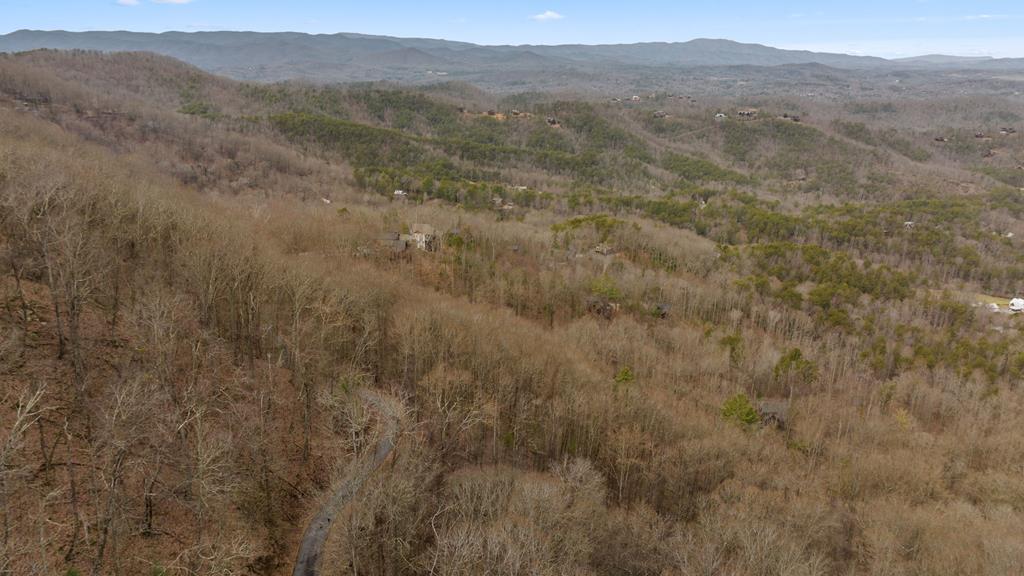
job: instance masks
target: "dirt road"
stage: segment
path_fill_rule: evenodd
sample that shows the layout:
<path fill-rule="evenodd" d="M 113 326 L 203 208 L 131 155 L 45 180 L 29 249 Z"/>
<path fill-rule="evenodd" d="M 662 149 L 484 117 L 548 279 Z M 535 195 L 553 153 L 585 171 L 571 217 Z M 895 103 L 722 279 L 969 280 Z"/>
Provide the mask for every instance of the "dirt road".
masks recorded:
<path fill-rule="evenodd" d="M 361 456 L 349 466 L 342 478 L 334 488 L 332 495 L 309 524 L 302 540 L 292 576 L 317 576 L 319 572 L 319 563 L 325 542 L 335 518 L 356 494 L 368 476 L 382 464 L 394 448 L 398 431 L 399 411 L 394 402 L 375 391 L 363 391 L 361 395 L 364 401 L 375 409 L 380 416 L 379 438 L 372 455 L 366 454 Z"/>

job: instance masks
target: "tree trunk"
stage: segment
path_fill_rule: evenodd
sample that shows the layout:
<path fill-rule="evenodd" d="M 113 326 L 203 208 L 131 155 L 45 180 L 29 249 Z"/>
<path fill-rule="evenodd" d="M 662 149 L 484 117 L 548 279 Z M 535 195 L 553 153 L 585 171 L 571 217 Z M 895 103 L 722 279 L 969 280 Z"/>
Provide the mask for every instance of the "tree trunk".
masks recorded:
<path fill-rule="evenodd" d="M 81 528 L 81 521 L 78 503 L 77 485 L 75 473 L 75 465 L 72 459 L 70 445 L 69 441 L 67 464 L 69 487 L 69 497 L 72 510 L 72 520 L 73 526 L 71 538 L 65 558 L 65 563 L 70 563 L 74 561 L 76 550 L 76 546 Z"/>
<path fill-rule="evenodd" d="M 97 546 L 97 550 L 92 572 L 93 576 L 99 576 L 102 572 L 104 562 L 105 552 L 114 518 L 114 510 L 118 485 L 120 481 L 124 461 L 127 454 L 125 450 L 120 450 L 115 457 L 114 465 L 110 475 L 110 483 L 107 496 L 106 509 L 100 521 L 100 536 Z"/>

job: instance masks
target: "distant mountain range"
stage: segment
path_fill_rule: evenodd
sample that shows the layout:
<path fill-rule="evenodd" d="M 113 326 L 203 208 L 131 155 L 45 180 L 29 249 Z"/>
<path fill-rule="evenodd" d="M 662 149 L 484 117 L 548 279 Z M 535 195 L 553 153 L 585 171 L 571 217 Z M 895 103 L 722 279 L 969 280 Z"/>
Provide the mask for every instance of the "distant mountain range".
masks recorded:
<path fill-rule="evenodd" d="M 952 56 L 935 54 L 892 60 L 893 62 L 911 64 L 920 64 L 944 66 L 968 66 L 976 64 L 989 64 L 998 61 L 995 59 L 987 56 L 979 57 L 970 57 Z"/>
<path fill-rule="evenodd" d="M 701 39 L 678 43 L 647 43 L 612 45 L 487 46 L 444 40 L 401 38 L 344 33 L 325 35 L 293 33 L 223 32 L 168 33 L 31 31 L 23 30 L 0 36 L 0 52 L 14 52 L 45 48 L 109 51 L 145 51 L 171 56 L 208 71 L 244 80 L 267 81 L 298 79 L 332 82 L 384 80 L 408 81 L 439 75 L 471 79 L 475 75 L 493 74 L 497 67 L 511 78 L 523 79 L 542 74 L 592 75 L 622 73 L 639 69 L 751 66 L 764 67 L 813 64 L 856 71 L 899 69 L 949 69 L 1024 70 L 1024 59 L 964 58 L 936 55 L 897 60 L 839 54 L 786 50 L 725 40 Z"/>

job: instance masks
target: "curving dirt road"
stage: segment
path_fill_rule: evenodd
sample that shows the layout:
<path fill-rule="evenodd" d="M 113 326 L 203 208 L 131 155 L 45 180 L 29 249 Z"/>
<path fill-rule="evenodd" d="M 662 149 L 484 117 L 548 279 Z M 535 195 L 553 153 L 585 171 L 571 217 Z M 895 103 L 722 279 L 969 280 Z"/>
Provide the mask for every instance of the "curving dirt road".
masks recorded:
<path fill-rule="evenodd" d="M 360 394 L 365 402 L 373 406 L 380 416 L 380 438 L 377 443 L 372 456 L 364 455 L 351 465 L 334 489 L 332 495 L 309 524 L 302 540 L 292 576 L 317 576 L 319 572 L 319 561 L 333 521 L 337 515 L 358 491 L 367 477 L 381 465 L 394 448 L 398 430 L 399 414 L 394 403 L 375 391 L 362 391 Z"/>

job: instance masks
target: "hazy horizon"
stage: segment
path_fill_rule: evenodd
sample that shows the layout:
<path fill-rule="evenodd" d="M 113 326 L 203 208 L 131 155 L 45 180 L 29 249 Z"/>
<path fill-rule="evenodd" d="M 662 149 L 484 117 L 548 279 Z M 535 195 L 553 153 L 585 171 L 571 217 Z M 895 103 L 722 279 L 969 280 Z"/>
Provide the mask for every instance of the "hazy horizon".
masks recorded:
<path fill-rule="evenodd" d="M 525 2 L 513 8 L 481 5 L 461 0 L 422 5 L 405 0 L 369 6 L 347 2 L 333 3 L 316 0 L 300 0 L 285 4 L 270 1 L 242 2 L 238 0 L 104 0 L 79 2 L 56 0 L 43 6 L 26 0 L 2 0 L 0 4 L 6 15 L 0 34 L 23 30 L 168 32 L 237 31 L 324 34 L 351 33 L 411 38 L 432 38 L 486 45 L 592 45 L 658 42 L 681 42 L 701 38 L 717 38 L 787 49 L 895 58 L 938 54 L 967 57 L 1024 57 L 1024 40 L 1015 28 L 1024 18 L 1024 9 L 1006 0 L 912 0 L 893 2 L 870 0 L 853 5 L 827 6 L 804 0 L 776 3 L 759 3 L 748 0 L 730 0 L 711 6 L 683 6 L 660 0 L 625 6 L 608 2 Z"/>

